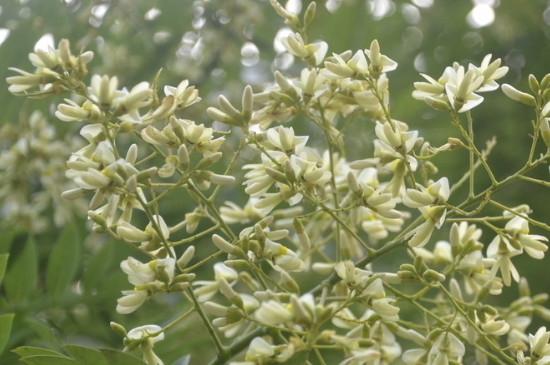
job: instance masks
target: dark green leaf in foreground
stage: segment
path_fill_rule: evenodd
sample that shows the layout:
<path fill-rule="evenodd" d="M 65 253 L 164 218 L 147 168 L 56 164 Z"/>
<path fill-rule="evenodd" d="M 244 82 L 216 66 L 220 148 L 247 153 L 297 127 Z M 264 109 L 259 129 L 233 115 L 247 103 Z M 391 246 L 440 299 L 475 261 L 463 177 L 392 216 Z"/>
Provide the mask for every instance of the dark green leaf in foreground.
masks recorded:
<path fill-rule="evenodd" d="M 7 297 L 13 301 L 19 303 L 28 298 L 35 288 L 37 281 L 37 261 L 36 244 L 33 238 L 29 237 L 25 243 L 23 248 L 16 257 L 11 256 L 11 265 L 9 266 L 4 279 L 4 285 Z"/>
<path fill-rule="evenodd" d="M 78 365 L 110 365 L 105 358 L 102 353 L 97 350 L 92 349 L 81 346 L 73 345 L 67 345 L 63 348 L 77 361 Z"/>
<path fill-rule="evenodd" d="M 55 244 L 49 257 L 46 279 L 46 289 L 53 298 L 61 298 L 68 288 L 74 278 L 79 266 L 80 248 L 81 243 L 79 238 L 78 231 L 74 224 L 68 224 L 65 228 Z"/>
<path fill-rule="evenodd" d="M 4 314 L 0 315 L 0 353 L 2 353 L 9 339 L 9 338 L 11 331 L 14 316 L 13 312 L 8 314 Z"/>

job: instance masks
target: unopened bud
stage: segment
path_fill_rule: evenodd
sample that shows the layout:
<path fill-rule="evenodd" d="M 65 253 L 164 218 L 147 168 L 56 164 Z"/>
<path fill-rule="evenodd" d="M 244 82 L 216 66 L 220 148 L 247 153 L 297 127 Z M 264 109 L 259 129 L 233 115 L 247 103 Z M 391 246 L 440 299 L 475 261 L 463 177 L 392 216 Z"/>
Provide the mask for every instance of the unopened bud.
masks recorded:
<path fill-rule="evenodd" d="M 180 274 L 175 277 L 174 280 L 175 283 L 190 282 L 194 280 L 196 276 L 196 275 L 192 273 L 189 273 L 185 274 Z"/>
<path fill-rule="evenodd" d="M 318 262 L 312 264 L 312 271 L 318 274 L 325 275 L 331 274 L 334 270 L 334 266 L 336 266 L 332 263 L 328 263 Z"/>
<path fill-rule="evenodd" d="M 88 212 L 88 217 L 95 223 L 104 228 L 105 228 L 108 226 L 104 217 L 95 211 L 91 210 L 89 211 Z"/>
<path fill-rule="evenodd" d="M 137 179 L 136 175 L 131 175 L 126 181 L 125 186 L 127 191 L 132 193 L 136 191 L 137 187 Z"/>
<path fill-rule="evenodd" d="M 530 74 L 528 77 L 529 86 L 534 94 L 538 94 L 540 90 L 540 86 L 537 79 L 536 78 L 533 74 Z"/>
<path fill-rule="evenodd" d="M 208 107 L 210 108 L 207 108 L 206 112 L 208 116 L 216 121 L 226 124 L 233 125 L 235 125 L 234 119 L 225 113 L 218 109 L 213 107 Z"/>
<path fill-rule="evenodd" d="M 230 301 L 238 307 L 242 309 L 244 305 L 242 298 L 236 293 L 226 280 L 225 278 L 221 277 L 218 281 L 220 290 L 223 295 Z"/>
<path fill-rule="evenodd" d="M 450 137 L 448 138 L 448 142 L 451 146 L 451 149 L 461 148 L 468 149 L 468 148 L 461 140 L 457 138 Z"/>
<path fill-rule="evenodd" d="M 518 284 L 518 288 L 520 297 L 530 297 L 531 295 L 529 285 L 527 280 L 525 277 L 521 277 L 519 282 Z"/>
<path fill-rule="evenodd" d="M 175 282 L 170 286 L 170 290 L 173 292 L 182 292 L 186 291 L 189 287 L 189 282 Z"/>
<path fill-rule="evenodd" d="M 540 293 L 534 296 L 533 297 L 533 304 L 542 304 L 549 300 L 549 294 L 545 293 Z"/>
<path fill-rule="evenodd" d="M 206 156 L 199 161 L 195 167 L 195 169 L 200 170 L 198 169 L 203 169 L 210 166 L 219 160 L 223 155 L 221 152 L 216 152 L 207 156 Z"/>
<path fill-rule="evenodd" d="M 180 165 L 183 169 L 187 169 L 189 165 L 190 161 L 189 158 L 189 154 L 185 144 L 182 144 L 178 149 L 178 157 Z"/>
<path fill-rule="evenodd" d="M 285 289 L 292 293 L 299 293 L 300 289 L 298 283 L 285 271 L 280 271 L 281 278 L 281 282 Z"/>
<path fill-rule="evenodd" d="M 212 241 L 217 248 L 226 253 L 231 253 L 235 250 L 235 246 L 230 243 L 220 236 L 216 234 L 215 233 L 212 237 Z"/>
<path fill-rule="evenodd" d="M 311 22 L 314 19 L 316 11 L 316 3 L 317 2 L 313 1 L 308 6 L 304 14 L 303 20 L 304 26 L 306 26 L 307 27 Z"/>
<path fill-rule="evenodd" d="M 252 113 L 253 103 L 253 91 L 251 86 L 247 85 L 244 89 L 243 91 L 242 100 L 242 116 L 245 121 L 249 121 Z"/>
<path fill-rule="evenodd" d="M 546 74 L 542 79 L 541 83 L 540 84 L 542 90 L 548 89 L 550 86 L 550 74 Z"/>
<path fill-rule="evenodd" d="M 443 111 L 449 111 L 452 109 L 451 108 L 447 102 L 443 100 L 431 97 L 426 97 L 424 100 L 428 105 L 435 109 Z"/>
<path fill-rule="evenodd" d="M 463 297 L 461 288 L 456 279 L 452 278 L 450 281 L 450 291 L 453 296 L 461 301 L 463 300 Z"/>
<path fill-rule="evenodd" d="M 126 240 L 132 242 L 143 242 L 151 240 L 151 235 L 137 228 L 129 223 L 125 222 L 121 222 L 117 227 L 116 230 L 117 235 Z"/>
<path fill-rule="evenodd" d="M 225 260 L 224 263 L 226 266 L 239 270 L 245 269 L 249 268 L 249 264 L 246 260 L 242 259 L 235 259 L 231 260 Z"/>
<path fill-rule="evenodd" d="M 545 321 L 550 321 L 550 309 L 546 308 L 542 306 L 535 306 L 534 309 L 534 314 L 541 318 Z"/>
<path fill-rule="evenodd" d="M 132 144 L 128 149 L 125 159 L 126 162 L 130 164 L 134 164 L 136 161 L 138 152 L 138 148 L 136 144 Z"/>
<path fill-rule="evenodd" d="M 239 110 L 236 109 L 229 101 L 225 96 L 221 95 L 219 95 L 218 100 L 218 104 L 223 112 L 229 116 L 233 118 L 238 117 L 240 114 Z"/>
<path fill-rule="evenodd" d="M 423 278 L 427 281 L 430 282 L 442 282 L 446 279 L 445 275 L 431 269 L 427 269 L 423 274 Z"/>
<path fill-rule="evenodd" d="M 224 317 L 226 316 L 228 312 L 228 308 L 217 303 L 209 301 L 208 301 L 203 304 L 204 309 L 210 314 L 220 317 Z"/>
<path fill-rule="evenodd" d="M 138 182 L 143 182 L 149 179 L 157 174 L 158 170 L 158 168 L 156 167 L 152 167 L 145 170 L 140 171 L 137 175 L 137 178 Z"/>
<path fill-rule="evenodd" d="M 356 178 L 354 174 L 350 171 L 347 175 L 347 179 L 348 185 L 351 191 L 356 194 L 361 194 L 361 190 Z"/>
<path fill-rule="evenodd" d="M 115 322 L 110 322 L 110 326 L 114 332 L 121 336 L 121 337 L 125 337 L 127 335 L 127 331 L 125 329 L 122 325 Z"/>
<path fill-rule="evenodd" d="M 62 192 L 61 196 L 65 199 L 72 200 L 80 198 L 84 196 L 90 192 L 91 191 L 80 188 L 74 188 L 76 189 L 72 189 Z"/>
<path fill-rule="evenodd" d="M 288 182 L 292 184 L 296 182 L 297 180 L 295 172 L 291 165 L 290 160 L 286 160 L 284 164 L 284 174 L 286 177 Z"/>
<path fill-rule="evenodd" d="M 228 185 L 234 183 L 235 179 L 236 178 L 230 175 L 221 175 L 213 173 L 209 175 L 209 181 L 217 185 Z"/>
<path fill-rule="evenodd" d="M 274 74 L 276 83 L 278 84 L 281 89 L 281 90 L 286 91 L 293 90 L 293 87 L 289 80 L 280 72 L 275 70 Z"/>
<path fill-rule="evenodd" d="M 550 118 L 545 118 L 541 120 L 540 125 L 540 132 L 544 142 L 548 149 L 549 147 L 550 149 L 550 129 L 549 120 Z"/>
<path fill-rule="evenodd" d="M 256 224 L 254 227 L 255 233 L 255 237 L 260 243 L 263 246 L 264 241 L 265 243 L 266 236 L 262 226 L 260 224 Z"/>
<path fill-rule="evenodd" d="M 183 269 L 190 262 L 194 255 L 195 251 L 195 247 L 193 246 L 189 246 L 180 257 L 177 261 L 177 264 L 180 269 Z"/>
<path fill-rule="evenodd" d="M 501 87 L 505 95 L 512 99 L 520 102 L 527 105 L 531 106 L 535 106 L 536 102 L 535 98 L 531 95 L 520 91 L 508 84 L 503 84 Z"/>
<path fill-rule="evenodd" d="M 311 245 L 309 237 L 306 232 L 303 225 L 299 219 L 298 218 L 294 218 L 293 222 L 293 226 L 295 230 L 303 252 L 309 252 Z"/>

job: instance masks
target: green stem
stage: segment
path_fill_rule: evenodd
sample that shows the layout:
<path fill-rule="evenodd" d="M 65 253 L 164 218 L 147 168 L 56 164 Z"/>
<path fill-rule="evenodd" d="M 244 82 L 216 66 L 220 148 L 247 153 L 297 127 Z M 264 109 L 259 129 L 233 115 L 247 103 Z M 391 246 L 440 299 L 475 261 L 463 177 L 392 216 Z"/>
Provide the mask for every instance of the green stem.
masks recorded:
<path fill-rule="evenodd" d="M 472 147 L 469 152 L 469 171 L 471 172 L 469 175 L 469 198 L 472 198 L 474 195 L 474 182 L 475 174 L 474 157 L 474 153 Z M 474 139 L 473 122 L 470 111 L 465 114 L 467 115 L 468 131 L 470 139 L 472 144 L 474 143 Z"/>
<path fill-rule="evenodd" d="M 209 334 L 216 348 L 217 356 L 223 358 L 227 358 L 227 349 L 223 345 L 213 326 L 207 317 L 191 287 L 187 289 L 187 294 L 191 299 L 194 305 L 194 309 L 196 310 L 199 315 Z"/>

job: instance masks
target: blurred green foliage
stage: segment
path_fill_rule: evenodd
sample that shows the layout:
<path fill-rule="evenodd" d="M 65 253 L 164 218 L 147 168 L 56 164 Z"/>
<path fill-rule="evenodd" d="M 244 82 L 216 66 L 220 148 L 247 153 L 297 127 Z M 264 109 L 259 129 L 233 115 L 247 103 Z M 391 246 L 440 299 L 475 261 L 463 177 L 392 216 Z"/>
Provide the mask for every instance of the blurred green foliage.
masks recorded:
<path fill-rule="evenodd" d="M 7 67 L 28 68 L 27 55 L 46 33 L 56 42 L 67 37 L 74 47 L 94 51 L 95 57 L 90 67 L 91 73 L 117 75 L 123 84 L 130 87 L 143 80 L 152 81 L 159 69 L 163 69 L 160 82 L 176 86 L 182 79 L 189 79 L 199 90 L 204 104 L 211 105 L 222 91 L 231 100 L 237 100 L 245 83 L 258 87 L 272 80 L 272 70 L 282 67 L 294 68 L 274 49 L 273 36 L 284 26 L 267 1 L 250 0 L 214 1 L 142 0 L 95 1 L 85 0 L 4 0 L 0 5 L 0 34 L 6 36 L 0 44 L 0 81 L 11 75 Z M 454 61 L 464 64 L 478 62 L 488 53 L 500 58 L 511 69 L 505 81 L 521 89 L 528 89 L 527 75 L 531 73 L 539 77 L 550 71 L 550 2 L 543 0 L 458 1 L 454 0 L 342 0 L 326 2 L 331 11 L 322 5 L 310 30 L 310 38 L 328 41 L 331 53 L 366 48 L 374 38 L 378 39 L 384 53 L 399 63 L 399 69 L 390 76 L 393 117 L 406 121 L 435 146 L 446 143 L 449 120 L 411 97 L 414 81 L 420 81 L 419 71 L 437 78 Z M 8 351 L 18 346 L 39 346 L 76 356 L 65 344 L 120 348 L 120 339 L 107 325 L 112 320 L 131 326 L 166 318 L 155 309 L 160 306 L 174 313 L 181 313 L 184 305 L 169 297 L 166 302 L 147 305 L 137 314 L 122 316 L 114 312 L 116 299 L 128 283 L 117 265 L 130 253 L 125 246 L 96 235 L 83 239 L 88 234 L 83 218 L 77 218 L 62 230 L 52 224 L 43 233 L 31 235 L 13 222 L 1 221 L 0 254 L 10 254 L 6 269 L 6 255 L 0 256 L 0 278 L 5 270 L 0 296 L 0 349 L 5 345 L 0 364 L 14 364 L 18 356 Z M 526 132 L 533 117 L 525 106 L 506 102 L 502 93 L 493 93 L 474 114 L 477 141 L 484 141 L 497 134 L 498 144 L 489 160 L 499 165 L 498 176 L 505 176 L 522 163 L 515 158 L 524 154 L 530 142 Z M 61 136 L 76 133 L 75 126 L 56 121 L 52 115 L 50 101 L 29 102 L 11 95 L 4 82 L 0 92 L 0 125 L 10 123 L 16 128 L 37 109 L 49 116 Z M 170 365 L 188 352 L 210 351 L 209 340 L 191 329 L 200 325 L 195 317 L 170 332 L 180 340 L 158 344 L 158 351 Z M 517 193 L 527 199 L 539 217 L 544 216 L 550 197 L 540 194 L 536 188 L 517 183 Z M 457 151 L 455 159 L 446 159 L 441 172 L 455 182 L 464 170 L 465 152 Z M 467 19 L 476 5 L 487 4 L 494 11 L 494 21 L 482 28 Z M 349 151 L 367 146 L 374 138 L 356 123 L 350 132 L 357 136 L 350 144 Z M 545 263 L 529 261 L 530 267 L 519 266 L 538 277 Z M 533 292 L 550 292 L 549 283 L 542 279 L 534 284 Z M 192 108 L 196 120 L 207 120 L 202 108 Z M 181 198 L 176 203 L 180 213 L 184 204 Z M 548 170 L 534 177 L 547 178 Z M 513 205 L 504 195 L 503 202 Z M 9 149 L 4 141 L 0 149 Z"/>

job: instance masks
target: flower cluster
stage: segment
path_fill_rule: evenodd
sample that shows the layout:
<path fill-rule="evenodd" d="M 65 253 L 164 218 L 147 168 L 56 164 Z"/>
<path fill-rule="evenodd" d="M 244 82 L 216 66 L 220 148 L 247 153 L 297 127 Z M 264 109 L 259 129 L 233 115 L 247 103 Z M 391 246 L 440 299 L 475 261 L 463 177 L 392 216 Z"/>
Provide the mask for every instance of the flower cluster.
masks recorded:
<path fill-rule="evenodd" d="M 196 311 L 217 350 L 213 362 L 246 365 L 301 361 L 299 356 L 338 359 L 340 365 L 433 364 L 458 364 L 473 356 L 479 364 L 498 363 L 547 364 L 550 333 L 543 326 L 532 336 L 525 332 L 535 316 L 548 317 L 544 296 L 532 295 L 513 262 L 522 254 L 542 260 L 549 240 L 537 231 L 550 231 L 525 204 L 512 208 L 498 202 L 493 194 L 519 179 L 548 187 L 548 182 L 526 176 L 527 172 L 549 163 L 550 76 L 531 82 L 533 96 L 506 85 L 503 90 L 511 98 L 535 107 L 533 142 L 528 162 L 511 177 L 497 180 L 486 157 L 492 147 L 480 151 L 474 139 L 472 109 L 484 100 L 478 93 L 495 90 L 508 68 L 487 55 L 479 66 L 454 64 L 437 80 L 423 74 L 427 82 L 416 83 L 413 97 L 447 113 L 460 138 L 450 137 L 448 143 L 435 149 L 404 121 L 394 119 L 390 113 L 389 74 L 398 64 L 383 53 L 375 39 L 367 49 L 328 54 L 329 45 L 321 40 L 308 43 L 306 29 L 316 13 L 313 1 L 301 16 L 271 0 L 274 9 L 293 30 L 280 41 L 289 54 L 305 62 L 295 75 L 274 71 L 274 82 L 262 88 L 244 86 L 239 107 L 220 94 L 217 105 L 206 108 L 205 114 L 215 121 L 211 125 L 184 118 L 188 107 L 201 101 L 197 90 L 185 80 L 158 93 L 158 82 L 141 82 L 129 89 L 120 86 L 117 76 L 93 75 L 88 84 L 83 80 L 91 53 L 71 56 L 68 41 L 62 40 L 57 49 L 30 54 L 35 73 L 16 70 L 20 75 L 8 79 L 12 93 L 37 95 L 70 92 L 54 113 L 62 122 L 85 122 L 79 133 L 87 143 L 68 158 L 65 176 L 77 186 L 62 193 L 65 198 L 76 199 L 91 195 L 87 213 L 94 229 L 123 241 L 137 252 L 119 264 L 132 289 L 123 291 L 115 310 L 124 315 L 154 304 L 147 299 L 171 293 L 170 299 L 185 301 L 189 310 L 164 326 L 144 325 L 128 331 L 114 323 L 113 328 L 123 335 L 126 352 L 139 348 L 147 365 L 163 364 L 152 348 L 178 323 Z M 432 157 L 461 147 L 469 153 L 469 168 L 458 181 L 439 175 Z M 351 161 L 345 128 L 357 118 L 372 137 Z M 515 281 L 520 289 L 519 298 L 507 306 L 496 307 L 486 301 Z M 480 166 L 489 178 L 491 184 L 481 190 L 475 181 Z M 380 260 L 392 252 L 399 265 Z M 542 139 L 546 147 L 539 157 L 535 154 Z M 178 214 L 168 214 L 176 205 Z M 222 123 L 225 131 L 215 130 Z M 232 185 L 230 193 L 222 187 Z"/>
<path fill-rule="evenodd" d="M 81 197 L 70 202 L 62 198 L 62 192 L 73 187 L 66 179 L 64 175 L 66 159 L 80 143 L 74 139 L 58 140 L 54 128 L 40 112 L 36 111 L 29 116 L 28 120 L 22 120 L 18 129 L 15 124 L 7 123 L 0 128 L 0 178 L 2 182 L 0 189 L 0 217 L 3 223 L 18 226 L 26 229 L 30 232 L 38 233 L 42 232 L 53 223 L 56 227 L 60 227 L 69 221 L 75 213 L 81 216 L 85 215 L 87 204 Z M 49 209 L 53 209 L 53 222 L 48 217 Z"/>

